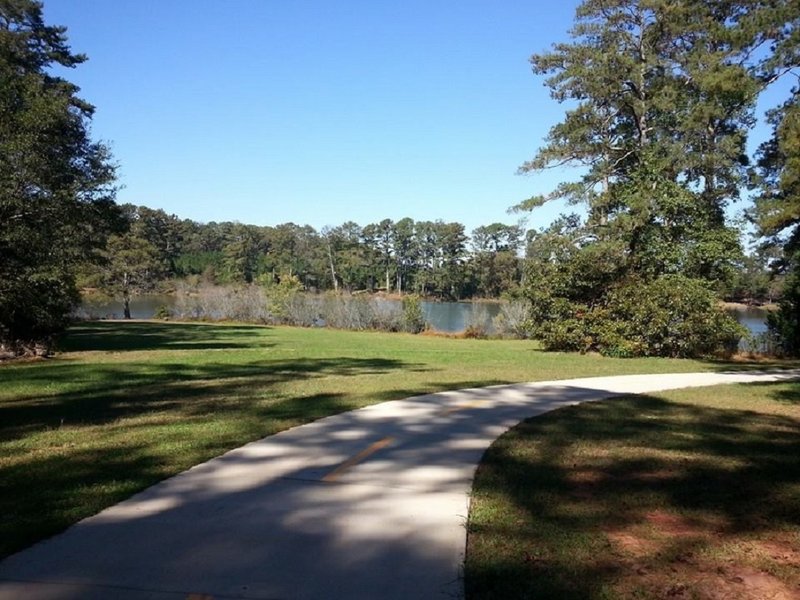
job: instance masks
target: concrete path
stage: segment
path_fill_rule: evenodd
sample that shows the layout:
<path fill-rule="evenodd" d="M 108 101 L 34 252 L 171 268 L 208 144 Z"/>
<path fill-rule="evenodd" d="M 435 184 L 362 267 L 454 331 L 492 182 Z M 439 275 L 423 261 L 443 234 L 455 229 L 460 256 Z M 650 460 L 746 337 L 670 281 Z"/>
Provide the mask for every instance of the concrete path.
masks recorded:
<path fill-rule="evenodd" d="M 782 380 L 800 377 L 800 371 L 621 376 L 498 386 L 441 393 L 380 404 L 327 418 L 246 445 L 167 480 L 0 563 L 0 599 L 205 599 L 399 599 L 460 598 L 463 593 L 461 579 L 469 496 L 474 471 L 484 451 L 501 434 L 521 420 L 567 405 L 625 394 L 726 383 Z"/>

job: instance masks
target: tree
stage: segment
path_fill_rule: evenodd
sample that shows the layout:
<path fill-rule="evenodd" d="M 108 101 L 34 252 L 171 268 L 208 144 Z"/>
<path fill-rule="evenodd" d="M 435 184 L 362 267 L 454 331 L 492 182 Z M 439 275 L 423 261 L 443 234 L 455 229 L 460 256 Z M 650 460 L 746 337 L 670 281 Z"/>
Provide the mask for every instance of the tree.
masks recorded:
<path fill-rule="evenodd" d="M 477 289 L 477 293 L 485 297 L 497 297 L 519 284 L 520 261 L 517 257 L 517 253 L 520 247 L 523 230 L 522 225 L 507 225 L 500 223 L 495 223 L 477 228 L 472 232 L 472 265 Z"/>
<path fill-rule="evenodd" d="M 151 209 L 144 206 L 136 207 L 136 218 L 139 223 L 139 234 L 154 246 L 157 250 L 162 272 L 168 275 L 175 275 L 175 263 L 182 249 L 184 224 L 174 215 L 170 215 L 160 209 Z"/>
<path fill-rule="evenodd" d="M 79 88 L 49 70 L 54 66 L 72 68 L 85 61 L 85 56 L 73 53 L 67 43 L 66 28 L 46 25 L 43 20 L 41 3 L 30 0 L 0 0 L 0 182 L 0 349 L 11 353 L 48 351 L 49 340 L 66 326 L 70 312 L 79 300 L 75 282 L 76 269 L 84 262 L 99 260 L 99 252 L 109 231 L 121 226 L 114 203 L 114 170 L 107 148 L 89 138 L 89 124 L 94 108 L 77 96 Z"/>
<path fill-rule="evenodd" d="M 132 297 L 151 291 L 161 274 L 160 269 L 163 263 L 159 259 L 159 253 L 156 247 L 142 236 L 132 231 L 122 235 L 113 235 L 109 238 L 107 246 L 107 259 L 104 266 L 104 289 L 119 299 L 123 305 L 123 314 L 125 319 L 131 319 L 130 304 Z"/>
<path fill-rule="evenodd" d="M 395 224 L 389 219 L 385 219 L 376 224 L 370 224 L 365 227 L 363 233 L 365 241 L 369 240 L 380 263 L 384 280 L 385 290 L 387 293 L 391 291 L 391 274 L 394 264 Z"/>
<path fill-rule="evenodd" d="M 467 239 L 463 224 L 455 222 L 445 223 L 437 220 L 435 229 L 438 240 L 439 251 L 436 259 L 437 263 L 435 276 L 436 286 L 441 296 L 457 300 L 463 297 L 466 280 L 466 275 L 464 267 L 466 255 L 466 245 Z"/>
<path fill-rule="evenodd" d="M 768 116 L 773 126 L 773 137 L 759 149 L 760 193 L 756 199 L 753 216 L 761 234 L 768 237 L 768 245 L 782 250 L 782 259 L 774 262 L 775 269 L 785 278 L 782 298 L 777 313 L 769 316 L 768 324 L 771 332 L 777 337 L 782 350 L 786 355 L 795 356 L 800 355 L 800 88 L 795 88 L 790 99 Z"/>
<path fill-rule="evenodd" d="M 415 241 L 415 224 L 412 218 L 405 217 L 396 222 L 394 226 L 394 253 L 396 264 L 396 289 L 398 293 L 402 293 L 412 285 L 409 279 L 413 278 L 413 273 L 416 267 L 417 253 L 417 247 Z"/>
<path fill-rule="evenodd" d="M 562 122 L 553 127 L 538 154 L 519 169 L 525 173 L 565 164 L 582 167 L 580 181 L 563 183 L 549 194 L 524 201 L 518 209 L 532 209 L 555 198 L 586 206 L 586 220 L 569 219 L 539 234 L 528 279 L 528 296 L 536 305 L 534 323 L 545 333 L 548 319 L 574 319 L 587 337 L 586 350 L 599 345 L 599 330 L 590 325 L 602 315 L 607 319 L 624 318 L 609 305 L 630 292 L 667 289 L 686 278 L 694 291 L 729 283 L 741 254 L 737 231 L 724 221 L 725 204 L 736 200 L 747 173 L 745 144 L 759 90 L 765 85 L 752 56 L 765 38 L 763 18 L 777 18 L 772 9 L 779 4 L 786 6 L 797 0 L 708 2 L 703 0 L 586 0 L 579 6 L 571 42 L 555 45 L 552 52 L 532 56 L 533 72 L 544 76 L 555 100 L 571 103 Z M 652 347 L 637 346 L 636 353 L 657 353 L 655 341 Z M 683 319 L 683 306 L 675 306 L 675 318 Z M 567 263 L 554 265 L 554 256 Z"/>
<path fill-rule="evenodd" d="M 222 251 L 223 255 L 223 265 L 229 279 L 234 282 L 241 283 L 252 283 L 257 274 L 257 262 L 260 256 L 266 252 L 267 246 L 257 226 L 234 223 Z"/>

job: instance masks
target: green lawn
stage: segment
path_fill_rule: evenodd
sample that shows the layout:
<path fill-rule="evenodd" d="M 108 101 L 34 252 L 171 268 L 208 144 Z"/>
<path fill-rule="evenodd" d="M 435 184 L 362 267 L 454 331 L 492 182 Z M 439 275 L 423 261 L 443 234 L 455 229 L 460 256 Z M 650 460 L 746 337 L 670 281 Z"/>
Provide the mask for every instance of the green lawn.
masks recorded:
<path fill-rule="evenodd" d="M 396 334 L 291 328 L 271 328 L 245 325 L 97 322 L 74 327 L 62 342 L 62 352 L 52 359 L 0 365 L 0 556 L 9 554 L 166 477 L 251 440 L 334 413 L 384 401 L 432 391 L 512 382 L 610 374 L 685 371 L 726 368 L 720 364 L 658 359 L 627 360 L 540 352 L 534 342 L 466 340 Z"/>
<path fill-rule="evenodd" d="M 800 598 L 800 382 L 709 387 L 625 398 L 567 408 L 524 422 L 497 440 L 487 453 L 476 475 L 469 520 L 466 580 L 467 600 L 528 598 L 547 599 L 685 598 L 694 600 Z"/>

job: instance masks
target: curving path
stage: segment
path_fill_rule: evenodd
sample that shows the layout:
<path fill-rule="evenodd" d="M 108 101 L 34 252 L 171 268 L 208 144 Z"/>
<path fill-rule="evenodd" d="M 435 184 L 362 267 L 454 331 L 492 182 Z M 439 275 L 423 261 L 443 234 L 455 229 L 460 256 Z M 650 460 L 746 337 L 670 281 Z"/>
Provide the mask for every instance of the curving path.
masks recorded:
<path fill-rule="evenodd" d="M 473 473 L 485 450 L 501 434 L 519 421 L 567 405 L 627 394 L 726 383 L 781 380 L 800 377 L 797 371 L 618 376 L 497 386 L 446 392 L 379 404 L 327 418 L 251 443 L 164 481 L 0 563 L 0 599 L 181 599 L 204 600 L 230 598 L 267 599 L 392 599 L 457 598 L 463 595 L 460 574 L 465 546 L 465 522 Z"/>

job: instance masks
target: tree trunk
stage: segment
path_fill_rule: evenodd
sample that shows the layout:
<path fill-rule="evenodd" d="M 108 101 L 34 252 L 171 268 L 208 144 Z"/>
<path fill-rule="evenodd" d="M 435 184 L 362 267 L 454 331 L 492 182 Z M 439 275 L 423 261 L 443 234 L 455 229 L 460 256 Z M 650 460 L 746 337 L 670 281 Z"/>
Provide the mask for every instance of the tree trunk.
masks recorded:
<path fill-rule="evenodd" d="M 131 319 L 130 306 L 130 279 L 129 274 L 126 270 L 123 275 L 123 307 L 124 319 Z"/>
<path fill-rule="evenodd" d="M 338 293 L 338 284 L 337 277 L 334 265 L 332 251 L 330 243 L 328 243 L 327 247 L 329 262 L 330 269 L 333 283 L 335 292 Z"/>

